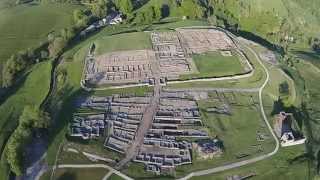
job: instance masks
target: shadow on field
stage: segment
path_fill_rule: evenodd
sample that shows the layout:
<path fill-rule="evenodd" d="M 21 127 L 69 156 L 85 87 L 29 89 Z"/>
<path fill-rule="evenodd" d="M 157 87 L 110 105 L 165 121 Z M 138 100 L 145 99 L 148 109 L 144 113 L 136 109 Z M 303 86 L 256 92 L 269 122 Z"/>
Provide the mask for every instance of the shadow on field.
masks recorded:
<path fill-rule="evenodd" d="M 59 180 L 76 180 L 76 177 L 74 173 L 70 172 L 64 172 L 61 176 L 56 179 Z"/>
<path fill-rule="evenodd" d="M 6 100 L 17 92 L 24 84 L 27 78 L 30 73 L 31 72 L 28 72 L 26 73 L 17 80 L 14 84 L 14 85 L 9 88 L 5 89 L 2 89 L 2 92 L 0 98 L 0 105 L 1 105 L 6 102 Z"/>

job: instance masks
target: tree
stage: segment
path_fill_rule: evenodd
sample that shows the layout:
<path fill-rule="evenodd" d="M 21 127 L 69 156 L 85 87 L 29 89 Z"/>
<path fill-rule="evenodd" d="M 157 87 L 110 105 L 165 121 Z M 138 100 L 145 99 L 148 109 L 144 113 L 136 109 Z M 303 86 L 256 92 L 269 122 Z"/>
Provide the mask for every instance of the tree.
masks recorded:
<path fill-rule="evenodd" d="M 192 19 L 201 18 L 203 17 L 205 12 L 205 8 L 204 8 L 200 5 L 199 5 L 197 1 L 193 0 L 188 0 L 190 1 L 182 1 L 181 4 L 182 15 L 185 16 L 186 16 Z"/>
<path fill-rule="evenodd" d="M 50 56 L 50 57 L 54 57 L 58 55 L 63 49 L 65 46 L 67 42 L 66 40 L 65 40 L 61 37 L 57 37 L 53 40 L 54 41 L 50 43 L 48 47 L 49 52 Z"/>
<path fill-rule="evenodd" d="M 131 0 L 115 0 L 114 2 L 116 6 L 116 8 L 120 10 L 123 14 L 128 15 L 132 12 L 133 8 L 133 6 Z"/>
<path fill-rule="evenodd" d="M 9 164 L 12 172 L 19 176 L 21 175 L 24 169 L 24 164 L 23 166 L 24 158 L 24 149 L 27 144 L 31 141 L 32 137 L 32 131 L 39 128 L 47 128 L 49 125 L 50 119 L 48 115 L 49 114 L 42 111 L 37 107 L 27 106 L 26 106 L 23 111 L 20 117 L 19 118 L 19 124 L 9 139 L 7 144 L 6 147 L 6 155 L 7 161 Z"/>
<path fill-rule="evenodd" d="M 91 8 L 91 11 L 94 16 L 100 18 L 105 17 L 107 14 L 107 2 L 103 0 L 99 0 L 96 4 L 95 2 Z"/>
<path fill-rule="evenodd" d="M 160 20 L 162 18 L 162 14 L 161 7 L 156 5 L 157 6 L 153 6 L 152 8 L 154 12 L 153 11 L 154 17 L 155 20 Z"/>
<path fill-rule="evenodd" d="M 89 21 L 89 17 L 86 15 L 84 11 L 77 9 L 73 11 L 73 19 L 76 27 L 79 28 L 85 27 Z"/>
<path fill-rule="evenodd" d="M 11 86 L 12 86 L 14 80 L 16 75 L 24 69 L 25 69 L 27 65 L 28 59 L 27 55 L 23 52 L 21 52 L 16 55 L 12 55 L 6 62 L 3 69 L 2 80 L 2 87 L 7 88 Z"/>
<path fill-rule="evenodd" d="M 289 83 L 288 85 L 287 81 L 282 82 L 279 86 L 279 91 L 280 95 L 288 95 L 289 93 Z"/>

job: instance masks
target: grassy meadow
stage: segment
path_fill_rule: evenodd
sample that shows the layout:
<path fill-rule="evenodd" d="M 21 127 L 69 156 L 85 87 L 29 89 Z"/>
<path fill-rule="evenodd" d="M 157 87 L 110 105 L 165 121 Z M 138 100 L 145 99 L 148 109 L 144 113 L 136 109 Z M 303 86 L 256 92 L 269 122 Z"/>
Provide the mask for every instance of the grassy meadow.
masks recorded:
<path fill-rule="evenodd" d="M 2 63 L 7 59 L 13 54 L 31 47 L 36 47 L 42 42 L 46 40 L 48 34 L 55 31 L 59 31 L 64 28 L 69 27 L 73 24 L 73 18 L 72 14 L 75 9 L 81 6 L 77 6 L 68 4 L 27 4 L 0 10 L 0 47 L 1 45 L 0 54 L 0 63 Z"/>
<path fill-rule="evenodd" d="M 208 53 L 201 54 L 197 54 L 193 55 L 193 60 L 197 68 L 198 72 L 193 74 L 179 76 L 183 79 L 202 78 L 218 77 L 237 74 L 240 74 L 244 72 L 244 69 L 241 64 L 238 58 L 241 58 L 236 54 L 234 52 L 232 56 L 224 56 L 219 52 L 206 52 Z"/>
<path fill-rule="evenodd" d="M 107 36 L 99 38 L 98 40 L 94 42 L 96 46 L 96 52 L 98 55 L 106 53 L 115 51 L 134 50 L 147 49 L 151 49 L 152 47 L 150 37 L 150 33 L 144 32 L 133 32 L 131 33 L 127 33 L 110 36 Z"/>

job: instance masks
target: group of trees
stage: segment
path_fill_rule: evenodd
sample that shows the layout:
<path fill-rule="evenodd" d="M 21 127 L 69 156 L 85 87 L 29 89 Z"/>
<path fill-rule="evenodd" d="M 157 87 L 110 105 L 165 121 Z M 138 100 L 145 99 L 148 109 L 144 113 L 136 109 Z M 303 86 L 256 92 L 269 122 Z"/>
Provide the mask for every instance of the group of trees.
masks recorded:
<path fill-rule="evenodd" d="M 162 17 L 161 8 L 158 6 L 151 6 L 150 8 L 146 8 L 146 9 L 137 13 L 135 19 L 134 17 L 134 21 L 138 24 L 150 24 L 155 21 L 159 21 Z"/>
<path fill-rule="evenodd" d="M 39 110 L 39 108 L 30 106 L 26 106 L 23 111 L 19 119 L 19 124 L 9 139 L 6 148 L 6 157 L 12 171 L 17 175 L 21 175 L 24 169 L 24 163 L 25 155 L 24 150 L 26 145 L 31 142 L 32 138 L 34 132 L 38 129 L 48 128 L 50 120 L 48 113 Z"/>
<path fill-rule="evenodd" d="M 46 50 L 45 49 L 41 50 L 40 49 L 42 49 L 42 45 L 39 49 L 34 49 L 29 48 L 28 50 L 24 51 L 20 51 L 19 53 L 15 54 L 14 54 L 8 59 L 4 65 L 2 75 L 2 86 L 3 88 L 7 88 L 11 86 L 18 75 L 21 72 L 29 65 L 33 64 L 41 59 L 47 58 L 48 54 Z"/>

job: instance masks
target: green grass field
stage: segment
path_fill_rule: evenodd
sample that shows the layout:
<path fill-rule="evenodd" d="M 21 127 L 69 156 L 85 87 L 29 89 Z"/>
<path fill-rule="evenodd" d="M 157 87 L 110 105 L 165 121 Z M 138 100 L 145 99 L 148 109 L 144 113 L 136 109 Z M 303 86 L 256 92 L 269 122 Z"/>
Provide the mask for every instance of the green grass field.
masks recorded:
<path fill-rule="evenodd" d="M 145 86 L 141 86 L 143 87 L 135 87 L 122 89 L 118 89 L 102 90 L 97 90 L 92 93 L 92 95 L 101 96 L 109 96 L 113 94 L 135 94 L 137 96 L 142 96 L 146 94 L 147 93 L 152 93 L 153 91 L 153 87 Z"/>
<path fill-rule="evenodd" d="M 277 154 L 268 159 L 262 161 L 231 170 L 226 171 L 219 173 L 196 177 L 190 178 L 193 180 L 200 180 L 204 179 L 209 180 L 225 180 L 228 176 L 235 175 L 245 176 L 251 173 L 255 173 L 257 175 L 249 179 L 256 180 L 268 180 L 272 179 L 277 180 L 304 180 L 311 179 L 309 172 L 309 163 L 306 159 L 305 154 L 305 150 L 304 145 L 299 145 L 301 146 L 296 146 L 284 148 L 281 148 Z"/>
<path fill-rule="evenodd" d="M 115 174 L 113 174 L 107 179 L 112 180 L 123 180 L 123 178 Z"/>
<path fill-rule="evenodd" d="M 52 66 L 51 65 L 51 61 L 47 61 L 38 64 L 33 67 L 23 83 L 19 89 L 3 103 L 0 107 L 0 114 L 1 118 L 0 123 L 0 149 L 4 149 L 5 141 L 10 135 L 16 126 L 20 115 L 23 109 L 27 105 L 37 106 L 36 107 L 40 106 L 49 91 L 51 70 Z M 7 174 L 1 171 L 5 168 L 5 164 L 1 164 L 0 173 L 0 179 Z M 2 156 L 1 163 L 5 162 L 4 161 L 4 156 Z"/>
<path fill-rule="evenodd" d="M 96 47 L 96 52 L 97 54 L 101 54 L 109 52 L 118 51 L 130 50 L 151 49 L 152 47 L 150 37 L 150 33 L 144 32 L 134 32 L 130 33 L 127 33 L 110 36 L 105 36 L 100 38 L 96 41 L 94 42 L 97 48 Z"/>
<path fill-rule="evenodd" d="M 244 73 L 244 69 L 241 64 L 238 58 L 240 57 L 234 53 L 233 52 L 233 56 L 224 56 L 219 52 L 210 52 L 203 54 L 199 54 L 193 55 L 193 60 L 199 72 L 197 73 L 192 74 L 188 75 L 182 75 L 181 78 L 184 79 L 200 78 L 217 77 Z"/>
<path fill-rule="evenodd" d="M 300 47 L 308 47 L 308 37 L 313 36 L 317 36 L 319 27 L 320 27 L 318 10 L 320 6 L 317 0 L 302 1 L 300 0 L 271 0 L 267 1 L 261 0 L 225 0 L 215 4 L 216 9 L 220 8 L 225 9 L 236 19 L 240 21 L 239 24 L 242 30 L 255 34 L 277 44 L 279 40 L 276 35 L 270 35 L 276 32 L 290 30 L 290 36 L 296 37 L 295 38 Z M 284 22 L 286 22 L 285 26 L 280 25 Z M 303 36 L 300 36 L 302 32 Z"/>
<path fill-rule="evenodd" d="M 209 87 L 230 88 L 253 88 L 260 87 L 266 79 L 266 75 L 261 65 L 254 55 L 246 48 L 248 47 L 243 47 L 243 49 L 247 56 L 249 60 L 252 64 L 255 70 L 253 75 L 249 77 L 236 80 L 228 80 L 218 81 L 198 82 L 192 82 L 173 84 L 168 84 L 168 86 L 166 87 L 173 88 L 180 88 L 201 87 Z"/>
<path fill-rule="evenodd" d="M 28 4 L 26 5 L 21 5 L 14 7 L 10 8 L 0 9 L 0 63 L 4 62 L 7 59 L 13 54 L 21 50 L 25 50 L 28 48 L 35 47 L 39 46 L 39 43 L 47 39 L 47 35 L 51 32 L 57 31 L 58 33 L 63 28 L 70 27 L 73 23 L 72 14 L 74 9 L 80 8 L 81 6 L 72 5 L 68 4 Z"/>
<path fill-rule="evenodd" d="M 63 169 L 58 169 L 55 171 L 55 175 L 54 179 L 57 180 L 89 180 L 87 179 L 94 180 L 101 180 L 108 172 L 108 170 L 101 168 L 80 168 L 82 169 L 74 168 L 61 168 Z"/>
<path fill-rule="evenodd" d="M 195 151 L 193 154 L 193 163 L 190 165 L 178 166 L 176 174 L 179 177 L 196 170 L 200 170 L 215 167 L 224 164 L 234 162 L 264 154 L 272 151 L 274 147 L 274 142 L 260 114 L 260 108 L 258 104 L 258 98 L 257 94 L 229 93 L 219 94 L 220 97 L 226 97 L 225 101 L 230 102 L 231 115 L 220 114 L 206 111 L 207 108 L 218 107 L 225 103 L 220 101 L 214 92 L 209 100 L 202 100 L 198 102 L 201 114 L 201 118 L 204 126 L 205 126 L 211 137 L 218 136 L 223 142 L 225 149 L 224 153 L 219 157 L 207 160 L 200 159 Z M 263 141 L 257 141 L 257 130 L 269 137 Z M 238 159 L 236 156 L 242 154 L 249 154 L 247 157 Z"/>

